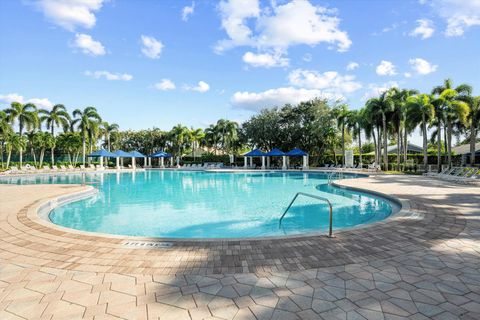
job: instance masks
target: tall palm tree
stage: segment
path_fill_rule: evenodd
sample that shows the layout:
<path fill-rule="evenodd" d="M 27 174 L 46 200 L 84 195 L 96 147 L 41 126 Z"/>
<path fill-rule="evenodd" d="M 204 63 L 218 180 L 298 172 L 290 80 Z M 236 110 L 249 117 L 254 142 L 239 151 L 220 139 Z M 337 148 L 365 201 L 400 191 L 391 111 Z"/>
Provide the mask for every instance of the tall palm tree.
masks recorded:
<path fill-rule="evenodd" d="M 206 144 L 209 148 L 213 148 L 215 156 L 217 153 L 218 147 L 220 142 L 222 138 L 221 136 L 221 132 L 218 131 L 218 126 L 212 124 L 207 128 L 204 130 L 205 134 L 205 137 L 204 137 Z"/>
<path fill-rule="evenodd" d="M 105 121 L 103 122 L 102 123 L 101 131 L 103 134 L 105 139 L 105 143 L 107 146 L 108 151 L 111 151 L 111 134 L 115 132 L 118 132 L 119 128 L 119 125 L 115 123 L 113 123 L 109 124 L 109 123 Z"/>
<path fill-rule="evenodd" d="M 33 138 L 33 142 L 36 147 L 39 148 L 40 153 L 39 154 L 39 167 L 42 167 L 44 158 L 45 150 L 54 148 L 55 146 L 55 138 L 52 133 L 47 132 L 43 132 L 39 131 L 41 132 L 36 132 Z"/>
<path fill-rule="evenodd" d="M 67 132 L 69 129 L 71 118 L 64 105 L 62 104 L 55 104 L 51 110 L 42 109 L 38 111 L 40 116 L 40 120 L 42 123 L 45 122 L 46 128 L 50 130 L 51 135 L 54 137 L 55 135 L 55 127 L 62 127 L 64 132 Z M 51 164 L 54 165 L 54 158 L 55 144 L 51 144 Z"/>
<path fill-rule="evenodd" d="M 435 116 L 435 108 L 431 101 L 430 95 L 425 94 L 421 94 L 414 96 L 407 98 L 407 120 L 411 123 L 420 124 L 423 138 L 423 161 L 425 173 L 427 171 L 428 157 L 428 148 L 427 127 L 428 123 L 430 123 Z"/>
<path fill-rule="evenodd" d="M 23 137 L 23 133 L 25 129 L 35 128 L 39 126 L 39 122 L 37 110 L 36 106 L 32 103 L 22 104 L 18 102 L 12 102 L 11 107 L 5 110 L 12 124 L 18 121 L 19 133 L 20 137 Z M 22 167 L 23 157 L 23 144 L 19 144 L 20 148 L 19 150 L 18 148 L 19 156 L 20 167 Z"/>
<path fill-rule="evenodd" d="M 216 130 L 220 138 L 221 147 L 225 153 L 231 153 L 233 145 L 238 138 L 238 123 L 228 120 L 224 119 L 220 119 L 215 126 L 215 131 Z"/>
<path fill-rule="evenodd" d="M 352 135 L 353 139 L 358 139 L 359 155 L 359 163 L 361 166 L 363 162 L 362 157 L 362 142 L 361 137 L 362 129 L 365 125 L 364 116 L 364 109 L 360 109 L 362 110 L 353 110 L 349 112 L 346 123 L 348 129 L 352 131 Z"/>
<path fill-rule="evenodd" d="M 170 132 L 171 138 L 172 138 L 173 146 L 176 147 L 177 151 L 177 159 L 180 159 L 182 156 L 182 151 L 187 143 L 189 142 L 189 138 L 190 132 L 188 128 L 180 124 L 174 126 Z"/>
<path fill-rule="evenodd" d="M 20 151 L 25 149 L 27 144 L 25 137 L 24 137 L 19 134 L 18 134 L 11 132 L 5 137 L 5 146 L 7 153 L 7 161 L 6 165 L 7 169 L 9 167 L 12 151 Z"/>
<path fill-rule="evenodd" d="M 86 142 L 89 134 L 96 125 L 101 122 L 101 118 L 97 111 L 95 107 L 86 107 L 83 111 L 79 109 L 75 109 L 73 112 L 73 117 L 75 118 L 72 122 L 73 127 L 77 124 L 79 130 L 82 137 L 82 152 L 83 166 L 86 162 Z"/>
<path fill-rule="evenodd" d="M 4 151 L 4 145 L 6 138 L 7 135 L 11 133 L 13 131 L 8 118 L 7 113 L 2 110 L 0 110 L 0 151 L 1 165 L 3 169 L 4 167 L 4 160 L 3 155 Z"/>
<path fill-rule="evenodd" d="M 348 129 L 347 120 L 348 122 L 349 112 L 348 108 L 346 104 L 342 104 L 338 106 L 333 110 L 335 116 L 337 120 L 337 125 L 341 133 L 342 158 L 342 165 L 345 166 L 345 134 Z"/>
<path fill-rule="evenodd" d="M 389 90 L 384 92 L 377 98 L 372 98 L 367 101 L 367 107 L 369 107 L 373 115 L 378 115 L 381 117 L 382 129 L 383 139 L 382 137 L 383 147 L 383 154 L 384 170 L 388 170 L 388 152 L 387 150 L 388 146 L 387 125 L 387 121 L 392 112 L 394 108 L 394 101 L 392 98 L 392 93 L 394 92 Z M 378 136 L 379 151 L 381 152 L 382 147 L 380 141 L 380 133 Z"/>
<path fill-rule="evenodd" d="M 196 149 L 205 136 L 205 134 L 203 130 L 201 128 L 195 129 L 192 128 L 190 131 L 190 135 L 192 142 L 192 155 L 195 162 L 195 157 L 196 157 L 195 153 Z"/>
<path fill-rule="evenodd" d="M 445 113 L 446 124 L 447 134 L 447 155 L 448 157 L 447 162 L 449 167 L 453 166 L 452 165 L 452 157 L 451 150 L 453 127 L 454 123 L 457 122 L 463 124 L 467 124 L 467 118 L 469 113 L 469 109 L 468 104 L 463 101 L 459 99 L 459 93 L 454 89 L 446 89 L 440 94 L 440 98 L 443 102 Z"/>
<path fill-rule="evenodd" d="M 476 140 L 477 136 L 480 129 L 480 95 L 475 97 L 471 97 L 468 102 L 470 109 L 469 117 L 470 143 L 470 155 L 471 153 L 470 161 L 470 165 L 473 166 L 475 165 L 476 148 L 475 150 Z"/>

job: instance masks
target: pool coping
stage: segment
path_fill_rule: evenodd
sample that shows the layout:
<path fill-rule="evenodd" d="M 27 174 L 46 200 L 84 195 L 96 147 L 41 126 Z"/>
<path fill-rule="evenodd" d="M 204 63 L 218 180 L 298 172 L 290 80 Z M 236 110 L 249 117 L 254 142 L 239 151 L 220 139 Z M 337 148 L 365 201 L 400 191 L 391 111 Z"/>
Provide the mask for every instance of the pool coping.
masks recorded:
<path fill-rule="evenodd" d="M 219 243 L 245 241 L 267 241 L 287 239 L 296 239 L 316 237 L 327 237 L 326 232 L 312 232 L 299 234 L 257 237 L 227 238 L 185 238 L 153 237 L 118 235 L 99 232 L 87 231 L 70 228 L 53 223 L 48 217 L 52 210 L 62 205 L 81 200 L 97 195 L 99 191 L 92 186 L 86 186 L 87 190 L 78 191 L 58 196 L 40 200 L 38 205 L 32 207 L 27 214 L 30 219 L 46 227 L 61 231 L 83 236 L 130 241 L 160 242 L 177 243 L 191 242 L 196 243 Z M 385 198 L 389 201 L 393 202 L 401 207 L 398 211 L 379 221 L 343 228 L 333 232 L 333 236 L 356 230 L 363 229 L 386 224 L 398 219 L 407 218 L 413 218 L 418 219 L 420 214 L 411 210 L 409 202 L 387 194 L 371 190 L 340 185 L 336 182 L 331 182 L 335 187 L 352 190 Z M 318 171 L 305 170 L 298 172 L 313 173 L 318 173 Z M 71 184 L 75 186 L 83 186 L 81 185 Z"/>

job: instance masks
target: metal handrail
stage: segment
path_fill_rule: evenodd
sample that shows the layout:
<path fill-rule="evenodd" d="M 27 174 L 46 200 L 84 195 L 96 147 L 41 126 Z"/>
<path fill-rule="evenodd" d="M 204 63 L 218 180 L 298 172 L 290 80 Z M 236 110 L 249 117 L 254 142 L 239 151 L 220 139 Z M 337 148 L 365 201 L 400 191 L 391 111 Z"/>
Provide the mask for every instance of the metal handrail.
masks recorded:
<path fill-rule="evenodd" d="M 333 221 L 333 211 L 331 202 L 326 198 L 319 196 L 306 193 L 302 192 L 298 192 L 294 197 L 284 212 L 279 220 L 279 226 L 280 228 L 283 219 L 286 214 L 291 207 L 292 205 L 299 195 L 302 195 L 308 197 L 314 198 L 319 200 L 326 201 L 329 206 L 329 237 L 333 237 L 332 223 Z"/>

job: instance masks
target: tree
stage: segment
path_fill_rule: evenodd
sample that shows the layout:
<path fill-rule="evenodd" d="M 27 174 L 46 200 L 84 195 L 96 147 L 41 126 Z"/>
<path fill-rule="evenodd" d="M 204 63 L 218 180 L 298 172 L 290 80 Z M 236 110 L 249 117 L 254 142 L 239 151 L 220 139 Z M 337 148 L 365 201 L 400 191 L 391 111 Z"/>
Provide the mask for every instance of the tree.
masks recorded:
<path fill-rule="evenodd" d="M 220 138 L 220 142 L 222 150 L 226 153 L 230 153 L 236 140 L 238 140 L 238 123 L 224 119 L 220 119 L 215 126 L 215 130 Z"/>
<path fill-rule="evenodd" d="M 468 103 L 470 108 L 469 116 L 470 136 L 470 165 L 473 166 L 475 165 L 475 159 L 476 151 L 475 147 L 476 141 L 477 136 L 480 129 L 480 96 L 475 96 L 477 97 L 472 97 L 468 99 Z"/>
<path fill-rule="evenodd" d="M 59 135 L 56 139 L 56 144 L 60 150 L 68 155 L 69 161 L 71 165 L 76 165 L 78 157 L 81 151 L 84 150 L 84 140 L 82 136 L 79 132 L 67 132 Z"/>
<path fill-rule="evenodd" d="M 75 118 L 72 122 L 73 127 L 77 125 L 81 135 L 82 139 L 82 156 L 83 166 L 86 162 L 86 143 L 87 137 L 91 136 L 92 133 L 101 121 L 101 118 L 97 111 L 95 107 L 86 107 L 83 111 L 79 109 L 75 109 L 73 112 L 73 117 Z"/>
<path fill-rule="evenodd" d="M 55 138 L 52 133 L 46 132 L 36 132 L 33 140 L 34 144 L 38 149 L 39 147 L 39 167 L 42 167 L 44 158 L 45 150 L 48 149 L 52 150 L 55 146 Z"/>
<path fill-rule="evenodd" d="M 345 166 L 345 134 L 349 127 L 348 127 L 347 123 L 349 115 L 349 111 L 347 105 L 343 104 L 337 106 L 333 109 L 333 113 L 335 117 L 337 120 L 337 125 L 340 130 L 341 134 L 342 159 L 342 165 Z"/>
<path fill-rule="evenodd" d="M 192 141 L 192 155 L 195 162 L 195 157 L 196 157 L 195 153 L 196 149 L 203 139 L 204 139 L 205 135 L 204 131 L 200 128 L 196 129 L 191 128 L 190 132 L 190 136 Z"/>
<path fill-rule="evenodd" d="M 435 108 L 431 102 L 430 96 L 426 94 L 421 94 L 414 96 L 407 98 L 407 121 L 411 123 L 420 124 L 423 138 L 423 157 L 424 171 L 427 172 L 428 158 L 428 150 L 427 127 L 428 123 L 430 123 L 435 116 Z"/>
<path fill-rule="evenodd" d="M 346 124 L 348 128 L 348 129 L 352 131 L 352 135 L 354 139 L 358 139 L 359 159 L 359 164 L 361 165 L 363 163 L 362 158 L 362 145 L 361 134 L 362 128 L 364 124 L 363 119 L 364 114 L 364 110 L 354 110 L 349 112 L 347 117 L 346 120 Z"/>
<path fill-rule="evenodd" d="M 4 111 L 0 110 L 0 151 L 1 165 L 3 169 L 4 167 L 4 160 L 3 156 L 4 150 L 4 146 L 7 135 L 11 134 L 13 131 L 11 126 L 7 115 Z"/>
<path fill-rule="evenodd" d="M 24 137 L 19 134 L 17 134 L 12 132 L 8 134 L 7 135 L 5 139 L 5 146 L 7 153 L 7 161 L 6 165 L 7 169 L 9 167 L 12 151 L 18 151 L 20 152 L 26 148 L 27 143 L 25 137 Z"/>
<path fill-rule="evenodd" d="M 24 129 L 30 129 L 35 128 L 39 126 L 39 122 L 37 110 L 36 106 L 32 103 L 22 104 L 18 102 L 13 102 L 10 108 L 6 109 L 5 111 L 8 116 L 11 123 L 13 124 L 18 120 L 19 132 L 20 137 L 23 137 L 23 133 Z M 19 157 L 20 167 L 22 167 L 23 153 L 24 148 L 22 143 L 19 150 L 15 149 L 19 152 Z"/>
<path fill-rule="evenodd" d="M 71 118 L 64 105 L 62 104 L 55 104 L 51 110 L 42 109 L 38 111 L 40 116 L 40 120 L 42 123 L 45 122 L 46 128 L 50 130 L 52 136 L 55 137 L 55 127 L 62 127 L 63 131 L 66 132 L 69 130 L 70 126 Z M 55 144 L 50 144 L 52 145 L 51 150 L 51 165 L 54 165 L 54 158 Z"/>
<path fill-rule="evenodd" d="M 119 129 L 119 125 L 115 123 L 109 124 L 107 121 L 103 122 L 102 123 L 101 131 L 104 136 L 105 140 L 105 145 L 107 146 L 107 150 L 110 151 L 111 151 L 111 137 L 114 132 L 118 132 Z"/>
<path fill-rule="evenodd" d="M 181 158 L 182 156 L 182 152 L 186 145 L 189 141 L 189 138 L 190 132 L 188 128 L 180 124 L 179 124 L 175 126 L 174 126 L 170 132 L 170 136 L 173 143 L 173 147 L 175 148 L 177 157 Z"/>

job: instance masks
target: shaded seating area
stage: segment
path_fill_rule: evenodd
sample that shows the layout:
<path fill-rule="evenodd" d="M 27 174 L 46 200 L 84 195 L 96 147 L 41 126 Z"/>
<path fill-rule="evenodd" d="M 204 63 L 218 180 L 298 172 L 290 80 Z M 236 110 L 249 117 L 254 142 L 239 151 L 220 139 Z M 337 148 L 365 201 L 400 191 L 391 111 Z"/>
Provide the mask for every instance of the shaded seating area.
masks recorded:
<path fill-rule="evenodd" d="M 249 152 L 244 154 L 244 168 L 255 168 L 253 162 L 253 158 L 261 158 L 261 169 L 265 169 L 270 167 L 270 161 L 271 157 L 282 157 L 282 170 L 287 170 L 289 167 L 290 157 L 300 157 L 303 159 L 301 169 L 308 169 L 309 157 L 308 153 L 298 148 L 294 148 L 286 153 L 276 147 L 268 152 L 264 152 L 259 149 L 255 149 Z"/>
<path fill-rule="evenodd" d="M 100 165 L 96 168 L 99 169 L 105 169 L 104 164 L 104 158 L 116 158 L 117 160 L 117 165 L 118 163 L 118 155 L 116 154 L 103 149 L 101 149 L 96 151 L 95 151 L 87 155 L 87 157 L 92 158 L 99 158 Z M 118 169 L 118 164 L 117 167 Z"/>
<path fill-rule="evenodd" d="M 152 159 L 155 158 L 159 159 L 159 167 L 161 168 L 165 168 L 165 160 L 166 158 L 170 158 L 170 166 L 173 166 L 173 156 L 169 153 L 162 151 L 160 151 L 147 156 Z"/>

